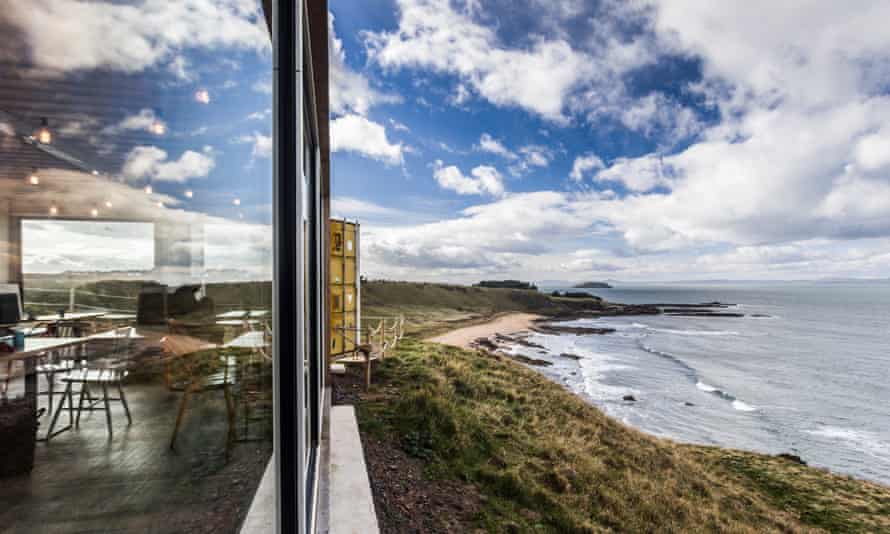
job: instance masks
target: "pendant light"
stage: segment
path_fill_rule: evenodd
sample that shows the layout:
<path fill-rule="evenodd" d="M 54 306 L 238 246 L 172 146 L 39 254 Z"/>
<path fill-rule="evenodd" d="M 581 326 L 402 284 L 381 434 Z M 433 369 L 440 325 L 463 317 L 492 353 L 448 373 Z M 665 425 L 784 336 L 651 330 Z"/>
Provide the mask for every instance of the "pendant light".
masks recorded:
<path fill-rule="evenodd" d="M 40 143 L 45 144 L 52 144 L 52 133 L 49 129 L 48 124 L 48 119 L 44 116 L 41 120 L 41 126 L 37 131 L 35 136 Z"/>

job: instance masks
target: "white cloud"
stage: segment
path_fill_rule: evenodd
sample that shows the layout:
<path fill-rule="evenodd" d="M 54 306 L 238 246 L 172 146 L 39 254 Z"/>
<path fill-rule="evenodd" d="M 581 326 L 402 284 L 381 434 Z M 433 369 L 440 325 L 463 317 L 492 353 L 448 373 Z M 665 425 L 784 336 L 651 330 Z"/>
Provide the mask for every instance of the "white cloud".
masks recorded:
<path fill-rule="evenodd" d="M 506 147 L 500 140 L 493 138 L 489 133 L 483 133 L 480 137 L 479 143 L 473 149 L 497 155 L 513 163 L 508 168 L 511 174 L 515 176 L 521 175 L 532 167 L 548 167 L 554 156 L 553 150 L 548 147 L 541 145 L 528 145 L 521 147 L 515 152 Z"/>
<path fill-rule="evenodd" d="M 367 78 L 363 75 L 350 69 L 346 62 L 346 56 L 342 41 L 336 35 L 334 28 L 334 15 L 329 13 L 328 23 L 329 27 L 330 85 L 330 106 L 331 112 L 337 115 L 351 113 L 365 115 L 372 106 L 382 103 L 393 103 L 401 100 L 396 96 L 383 93 L 372 88 Z"/>
<path fill-rule="evenodd" d="M 457 166 L 444 166 L 442 160 L 436 160 L 433 166 L 433 175 L 440 187 L 450 190 L 462 195 L 479 195 L 486 194 L 494 196 L 501 196 L 505 192 L 501 175 L 494 167 L 482 165 L 474 168 L 470 171 L 471 176 L 465 176 Z"/>
<path fill-rule="evenodd" d="M 605 261 L 613 258 L 613 255 L 599 249 L 582 249 L 571 253 L 566 261 L 560 264 L 561 269 L 568 272 L 587 273 L 613 273 L 622 270 L 622 267 L 613 262 Z"/>
<path fill-rule="evenodd" d="M 106 127 L 101 131 L 105 135 L 114 135 L 124 131 L 138 131 L 136 130 L 150 131 L 153 125 L 158 124 L 162 126 L 165 132 L 167 125 L 160 117 L 158 117 L 152 109 L 144 108 L 137 113 L 125 116 L 120 122 L 114 125 Z"/>
<path fill-rule="evenodd" d="M 577 182 L 581 181 L 586 173 L 603 169 L 605 166 L 602 160 L 597 155 L 590 153 L 575 158 L 570 175 L 571 179 Z"/>
<path fill-rule="evenodd" d="M 494 138 L 489 133 L 483 133 L 480 138 L 479 143 L 476 148 L 479 150 L 495 154 L 510 160 L 515 160 L 519 158 L 516 154 L 505 147 L 502 142 Z"/>
<path fill-rule="evenodd" d="M 246 134 L 239 137 L 234 141 L 240 143 L 252 145 L 252 151 L 251 156 L 254 158 L 267 158 L 271 157 L 273 148 L 272 137 L 261 134 L 257 131 L 252 134 Z"/>
<path fill-rule="evenodd" d="M 540 145 L 527 145 L 519 149 L 519 150 L 528 166 L 544 167 L 548 166 L 553 157 L 553 151 L 548 147 Z"/>
<path fill-rule="evenodd" d="M 406 125 L 390 117 L 389 121 L 394 130 L 399 131 L 410 132 L 410 128 Z"/>
<path fill-rule="evenodd" d="M 665 165 L 658 155 L 651 154 L 637 158 L 616 158 L 608 168 L 604 168 L 595 175 L 594 180 L 602 182 L 616 182 L 622 184 L 631 191 L 644 192 L 649 191 L 659 186 L 666 186 L 670 184 L 671 173 L 670 167 Z"/>
<path fill-rule="evenodd" d="M 216 165 L 211 150 L 200 153 L 190 150 L 183 152 L 178 160 L 168 160 L 167 152 L 155 146 L 137 146 L 128 153 L 122 169 L 122 174 L 130 180 L 151 179 L 162 181 L 181 183 L 193 178 L 205 178 Z"/>
<path fill-rule="evenodd" d="M 331 211 L 335 217 L 342 217 L 353 218 L 369 216 L 391 215 L 399 211 L 364 200 L 352 197 L 334 197 L 331 201 Z"/>
<path fill-rule="evenodd" d="M 762 6 L 750 3 L 729 9 L 711 4 L 665 0 L 653 6 L 653 25 L 665 47 L 701 58 L 705 78 L 698 88 L 721 112 L 721 122 L 700 132 L 697 142 L 677 153 L 618 159 L 594 177 L 598 182 L 621 182 L 631 193 L 620 198 L 592 200 L 587 207 L 605 221 L 635 250 L 690 250 L 708 244 L 779 246 L 792 240 L 865 238 L 890 235 L 890 204 L 886 125 L 890 119 L 890 99 L 885 89 L 890 80 L 890 36 L 878 29 L 878 21 L 890 17 L 890 5 L 879 2 L 865 3 L 853 13 L 840 4 Z M 623 117 L 629 126 L 643 128 L 659 122 L 658 98 L 641 101 Z M 660 194 L 638 194 L 660 186 Z"/>
<path fill-rule="evenodd" d="M 461 212 L 460 216 L 426 224 L 383 228 L 378 231 L 371 229 L 363 231 L 363 252 L 368 260 L 370 273 L 380 272 L 391 278 L 397 276 L 432 279 L 444 276 L 452 279 L 484 272 L 501 272 L 516 268 L 530 255 L 539 255 L 547 252 L 554 239 L 565 237 L 583 230 L 586 224 L 566 213 L 566 195 L 552 192 L 512 194 L 491 203 L 474 206 Z"/>
<path fill-rule="evenodd" d="M 183 55 L 176 55 L 169 62 L 167 68 L 172 73 L 182 82 L 189 82 L 194 81 L 196 77 L 193 73 L 188 70 L 190 66 L 188 61 Z"/>
<path fill-rule="evenodd" d="M 886 131 L 862 136 L 857 142 L 854 151 L 855 161 L 864 171 L 877 171 L 886 168 L 890 163 L 890 128 Z"/>
<path fill-rule="evenodd" d="M 250 113 L 246 118 L 249 120 L 266 121 L 270 116 L 272 111 L 271 108 L 267 108 L 266 110 L 260 111 Z"/>
<path fill-rule="evenodd" d="M 471 96 L 471 93 L 466 84 L 460 82 L 456 87 L 453 95 L 451 95 L 449 99 L 452 104 L 456 106 L 460 106 L 469 100 Z"/>
<path fill-rule="evenodd" d="M 63 72 L 104 68 L 133 73 L 163 64 L 179 76 L 180 67 L 184 67 L 179 51 L 191 48 L 216 49 L 226 47 L 264 51 L 270 48 L 268 31 L 258 3 L 235 0 L 185 0 L 174 2 L 163 0 L 146 0 L 137 4 L 126 4 L 77 0 L 36 0 L 28 2 L 7 2 L 4 8 L 5 19 L 23 32 L 31 61 L 38 67 Z"/>
<path fill-rule="evenodd" d="M 251 87 L 253 91 L 264 94 L 272 94 L 273 92 L 272 81 L 268 79 L 260 79 L 253 83 Z"/>
<path fill-rule="evenodd" d="M 383 162 L 389 165 L 397 165 L 403 162 L 403 145 L 399 143 L 392 143 L 388 140 L 385 129 L 383 126 L 360 115 L 350 114 L 331 120 L 331 148 L 332 152 L 341 151 L 352 151 Z"/>
<path fill-rule="evenodd" d="M 399 29 L 391 32 L 367 33 L 366 38 L 371 58 L 382 66 L 388 68 L 420 67 L 457 75 L 477 93 L 496 105 L 521 107 L 554 121 L 565 121 L 563 111 L 567 95 L 591 70 L 591 61 L 564 40 L 535 37 L 530 45 L 523 49 L 509 48 L 500 42 L 493 29 L 475 22 L 470 13 L 456 11 L 448 0 L 399 0 Z"/>
<path fill-rule="evenodd" d="M 640 132 L 649 137 L 658 136 L 663 144 L 670 145 L 688 138 L 698 133 L 703 129 L 703 125 L 694 111 L 675 102 L 658 93 L 651 93 L 645 97 L 637 99 L 622 109 L 613 111 L 622 123 L 629 129 Z"/>

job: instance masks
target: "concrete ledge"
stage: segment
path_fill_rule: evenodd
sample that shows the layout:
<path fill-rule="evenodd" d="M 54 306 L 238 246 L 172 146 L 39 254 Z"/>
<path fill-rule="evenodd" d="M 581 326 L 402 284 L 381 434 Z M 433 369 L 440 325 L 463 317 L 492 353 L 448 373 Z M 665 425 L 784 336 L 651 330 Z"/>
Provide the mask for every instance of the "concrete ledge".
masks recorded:
<path fill-rule="evenodd" d="M 240 534 L 267 534 L 274 533 L 275 527 L 275 512 L 276 500 L 275 489 L 274 456 L 271 456 L 259 486 L 255 494 L 248 512 L 241 529 Z"/>
<path fill-rule="evenodd" d="M 379 530 L 371 489 L 354 409 L 352 406 L 332 406 L 330 415 L 330 497 L 329 534 L 378 534 Z"/>

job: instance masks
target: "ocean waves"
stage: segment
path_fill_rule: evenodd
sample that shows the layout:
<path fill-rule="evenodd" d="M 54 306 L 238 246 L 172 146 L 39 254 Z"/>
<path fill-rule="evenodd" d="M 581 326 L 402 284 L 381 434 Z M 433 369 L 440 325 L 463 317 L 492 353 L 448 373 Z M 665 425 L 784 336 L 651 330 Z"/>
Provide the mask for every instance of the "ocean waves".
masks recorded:
<path fill-rule="evenodd" d="M 643 342 L 643 337 L 638 342 L 639 348 L 646 352 L 669 360 L 681 368 L 689 379 L 694 382 L 697 389 L 704 392 L 709 393 L 729 402 L 734 410 L 745 412 L 753 412 L 758 410 L 758 408 L 741 400 L 731 393 L 712 385 L 703 382 L 699 377 L 698 371 L 693 367 L 678 357 L 670 353 L 655 349 Z"/>

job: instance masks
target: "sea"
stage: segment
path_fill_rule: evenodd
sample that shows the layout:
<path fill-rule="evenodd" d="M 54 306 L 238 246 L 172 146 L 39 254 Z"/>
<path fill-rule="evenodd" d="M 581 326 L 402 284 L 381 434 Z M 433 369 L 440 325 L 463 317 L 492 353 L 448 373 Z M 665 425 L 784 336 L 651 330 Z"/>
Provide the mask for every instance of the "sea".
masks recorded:
<path fill-rule="evenodd" d="M 610 301 L 624 303 L 700 303 L 717 301 L 733 305 L 723 311 L 743 313 L 744 317 L 627 316 L 569 321 L 565 325 L 615 328 L 615 333 L 603 335 L 532 335 L 528 340 L 544 346 L 546 350 L 518 347 L 513 350 L 550 361 L 553 366 L 535 368 L 618 419 L 645 432 L 683 442 L 723 446 L 773 454 L 788 453 L 801 456 L 808 464 L 890 485 L 890 282 L 854 282 L 721 283 L 618 285 L 611 289 L 584 290 Z M 566 358 L 563 353 L 573 354 L 581 359 Z M 630 394 L 636 401 L 623 400 Z"/>

